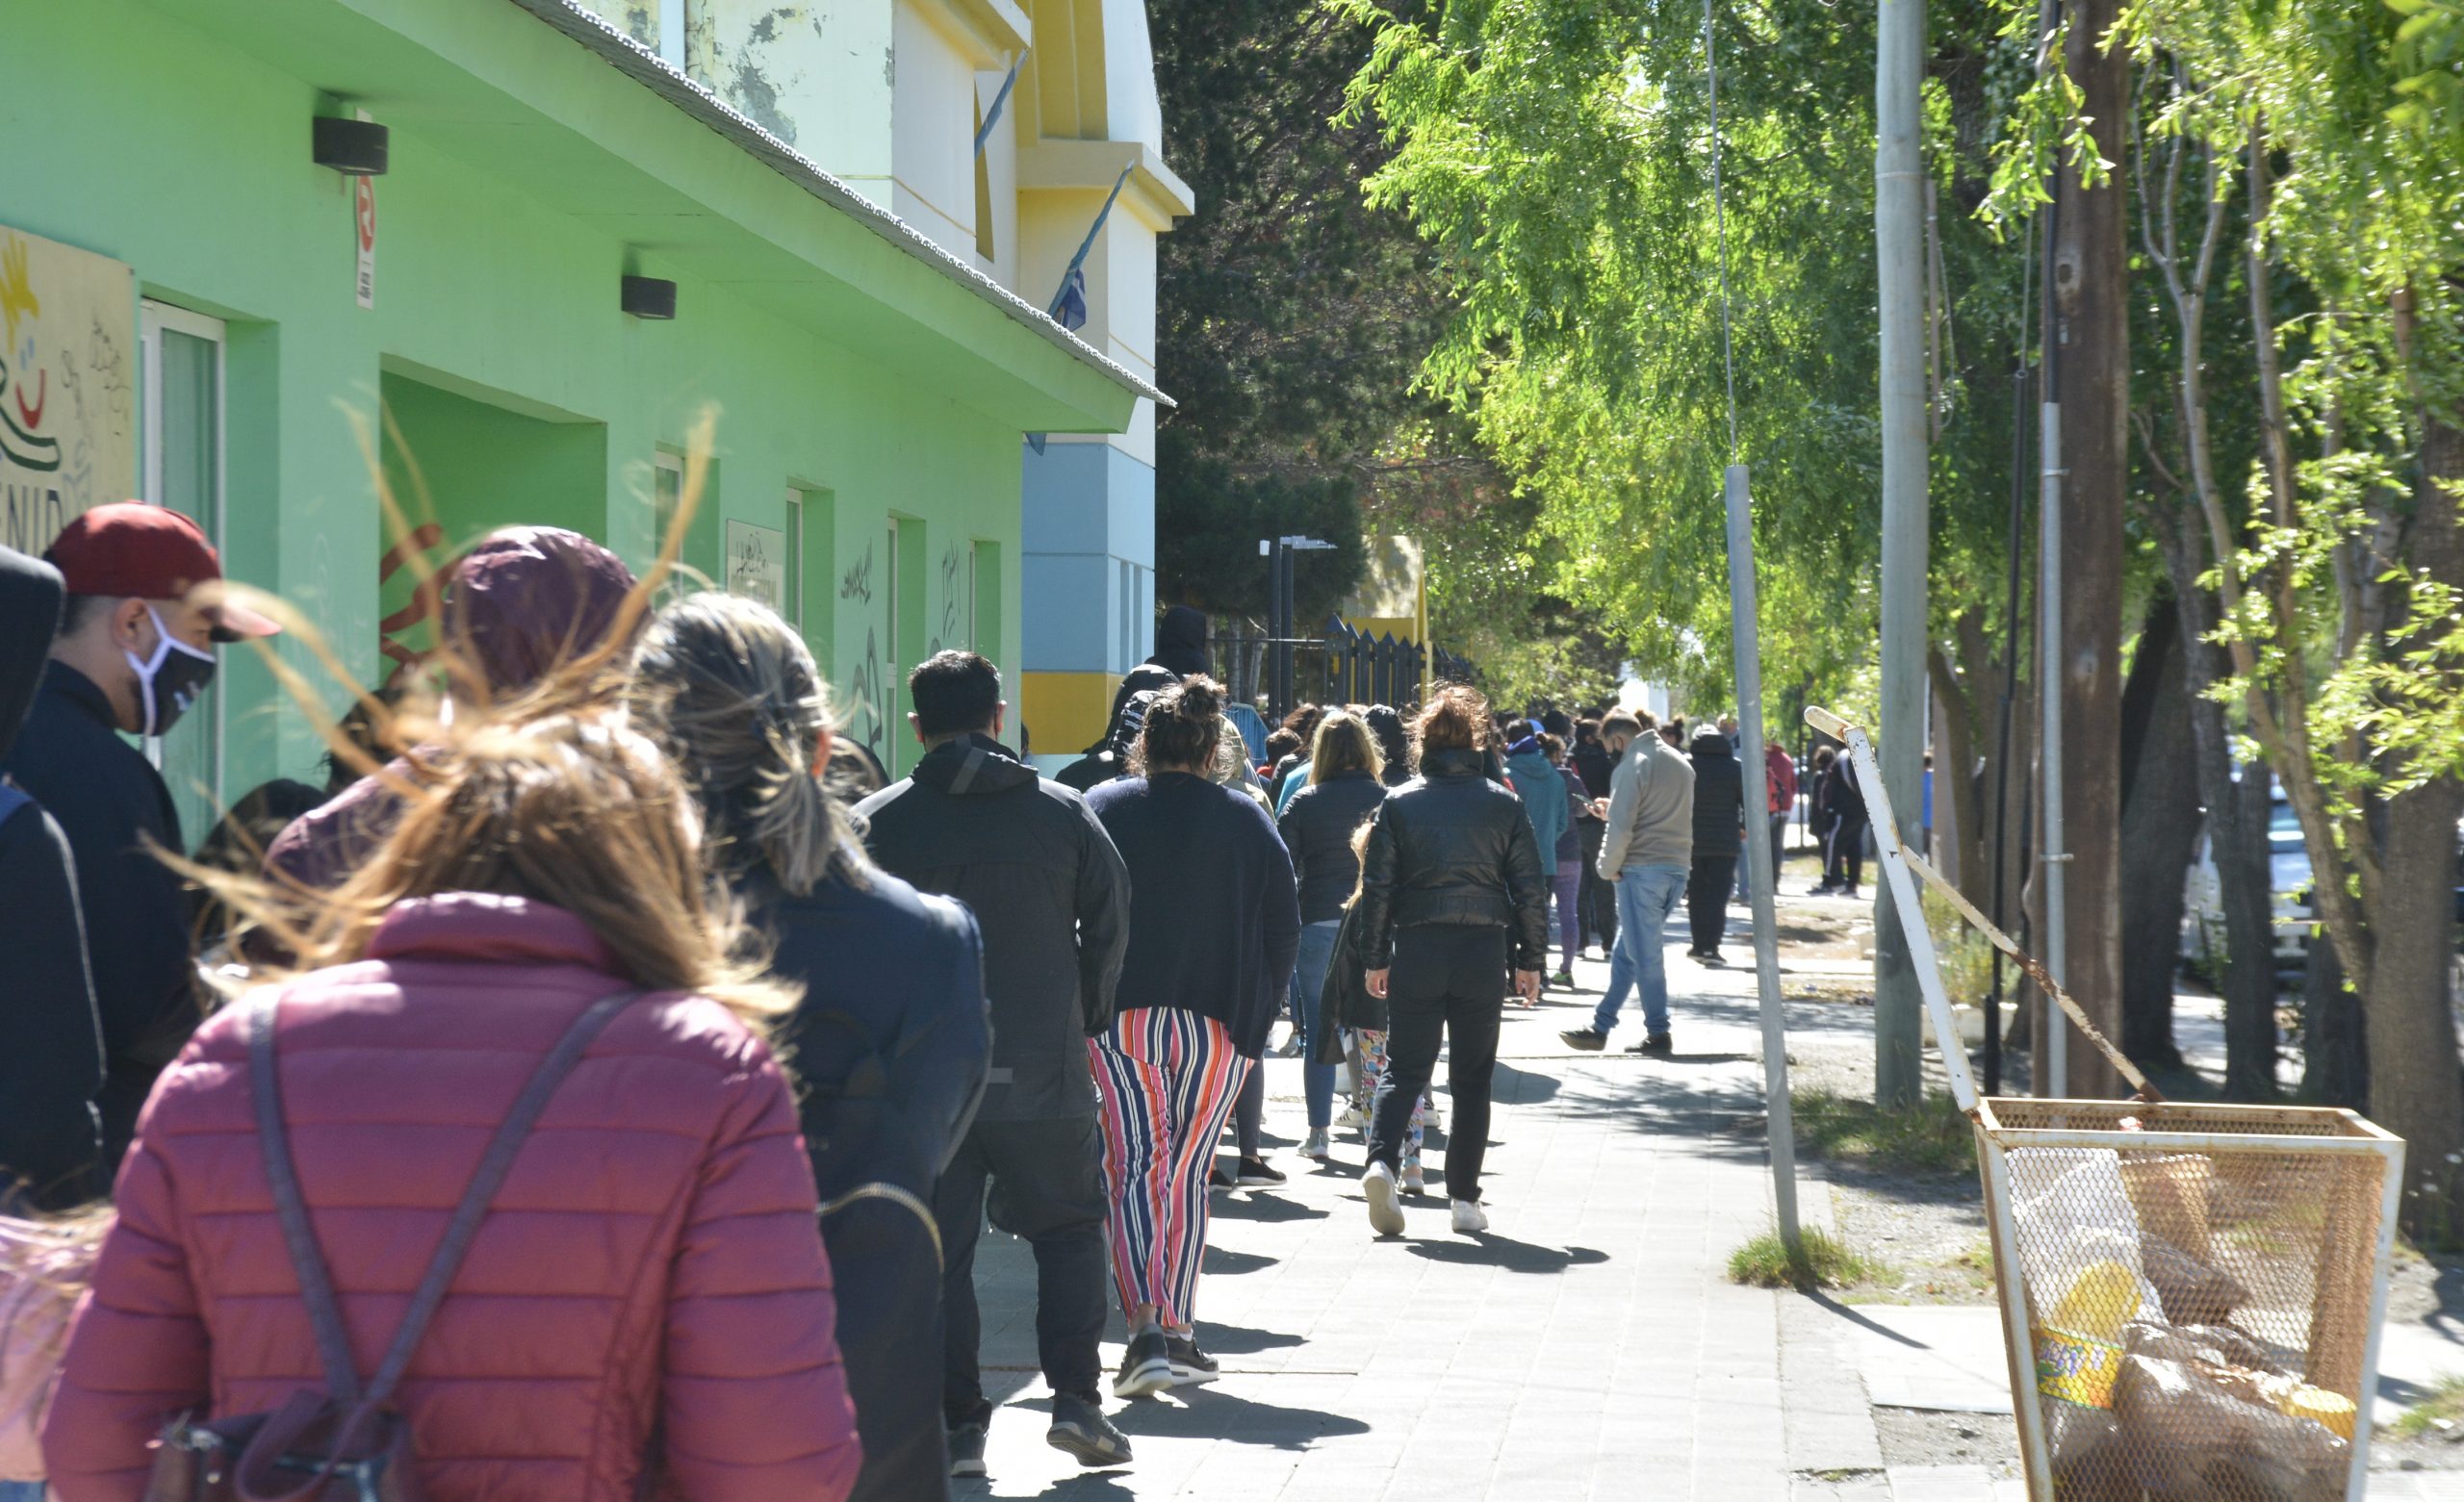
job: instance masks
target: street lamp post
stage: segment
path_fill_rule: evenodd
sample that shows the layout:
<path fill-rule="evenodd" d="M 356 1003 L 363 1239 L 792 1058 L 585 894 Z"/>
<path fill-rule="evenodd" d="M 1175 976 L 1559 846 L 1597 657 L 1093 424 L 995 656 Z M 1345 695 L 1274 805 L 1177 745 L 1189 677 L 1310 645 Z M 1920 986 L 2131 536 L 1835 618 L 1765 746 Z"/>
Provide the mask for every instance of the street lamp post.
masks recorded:
<path fill-rule="evenodd" d="M 1290 713 L 1296 702 L 1294 648 L 1296 644 L 1295 555 L 1302 551 L 1331 550 L 1335 544 L 1296 533 L 1259 541 L 1260 555 L 1269 559 L 1269 645 L 1271 649 L 1269 695 L 1270 712 L 1277 721 Z"/>

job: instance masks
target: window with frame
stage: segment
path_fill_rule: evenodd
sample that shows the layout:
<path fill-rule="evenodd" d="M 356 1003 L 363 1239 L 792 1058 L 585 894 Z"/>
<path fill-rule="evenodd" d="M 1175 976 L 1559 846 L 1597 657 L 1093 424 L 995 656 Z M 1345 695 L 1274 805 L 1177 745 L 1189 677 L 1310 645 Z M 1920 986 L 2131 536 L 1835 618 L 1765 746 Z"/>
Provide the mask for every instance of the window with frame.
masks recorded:
<path fill-rule="evenodd" d="M 224 322 L 174 305 L 148 299 L 141 307 L 142 499 L 191 516 L 219 549 L 224 533 Z M 170 736 L 146 739 L 145 753 L 163 775 L 178 813 L 183 838 L 192 845 L 218 820 L 224 803 L 222 775 L 225 714 L 221 690 L 212 686 Z"/>

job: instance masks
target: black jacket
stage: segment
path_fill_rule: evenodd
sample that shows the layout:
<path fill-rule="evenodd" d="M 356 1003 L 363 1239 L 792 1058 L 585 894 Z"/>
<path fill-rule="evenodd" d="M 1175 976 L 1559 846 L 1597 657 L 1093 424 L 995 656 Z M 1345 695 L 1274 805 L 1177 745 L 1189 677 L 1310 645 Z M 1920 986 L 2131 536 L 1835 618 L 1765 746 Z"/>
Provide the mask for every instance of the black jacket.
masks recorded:
<path fill-rule="evenodd" d="M 1398 929 L 1443 924 L 1507 928 L 1517 970 L 1545 969 L 1550 884 L 1524 804 L 1509 789 L 1483 776 L 1478 753 L 1451 749 L 1424 754 L 1421 776 L 1389 794 L 1375 816 L 1366 850 L 1360 897 L 1361 953 L 1371 969 L 1388 964 Z"/>
<path fill-rule="evenodd" d="M 992 1067 L 980 1120 L 1049 1119 L 1089 1114 L 1096 1108 L 1084 1040 L 1109 1028 L 1128 932 L 1129 878 L 1112 841 L 1077 794 L 1038 775 L 994 740 L 976 736 L 937 747 L 923 757 L 911 776 L 866 799 L 857 810 L 869 824 L 868 846 L 877 863 L 925 890 L 954 896 L 971 907 L 982 929 L 993 1033 Z"/>
<path fill-rule="evenodd" d="M 1311 1003 L 1318 1007 L 1317 1024 L 1312 1031 L 1314 1063 L 1330 1065 L 1343 1064 L 1348 1057 L 1347 1031 L 1387 1031 L 1387 1003 L 1368 992 L 1359 942 L 1361 927 L 1357 904 L 1343 916 L 1327 976 L 1319 997 Z"/>
<path fill-rule="evenodd" d="M 1084 754 L 1058 774 L 1055 780 L 1083 793 L 1103 782 L 1126 775 L 1129 752 L 1142 726 L 1145 708 L 1152 699 L 1140 700 L 1139 695 L 1152 695 L 1178 682 L 1178 676 L 1169 670 L 1149 662 L 1130 671 L 1116 690 L 1103 736 L 1086 750 Z"/>
<path fill-rule="evenodd" d="M 1595 739 L 1579 743 L 1571 751 L 1570 759 L 1590 799 L 1605 799 L 1610 795 L 1612 778 L 1616 762 L 1603 743 Z"/>
<path fill-rule="evenodd" d="M 91 977 L 104 1043 L 106 1078 L 97 1098 L 104 1138 L 104 1171 L 113 1172 L 133 1135 L 136 1118 L 159 1072 L 174 1057 L 200 1018 L 193 993 L 191 946 L 182 883 L 147 848 L 185 853 L 176 812 L 161 776 L 135 747 L 120 738 L 104 690 L 74 669 L 51 662 L 38 698 L 3 770 L 57 821 L 73 853 Z M 203 726 L 190 726 L 173 733 L 204 734 Z"/>
<path fill-rule="evenodd" d="M 1698 858 L 1735 860 L 1740 854 L 1743 785 L 1741 767 L 1728 739 L 1714 730 L 1696 736 L 1691 745 L 1691 759 L 1695 774 L 1692 823 L 1693 845 Z"/>
<path fill-rule="evenodd" d="M 1297 877 L 1300 922 L 1307 924 L 1339 920 L 1358 884 L 1359 864 L 1351 844 L 1355 831 L 1372 817 L 1388 793 L 1377 776 L 1364 770 L 1337 775 L 1296 792 L 1277 824 Z"/>
<path fill-rule="evenodd" d="M 804 984 L 806 997 L 781 1030 L 783 1056 L 797 1080 L 800 1121 L 823 1209 L 820 1222 L 839 1306 L 836 1334 L 858 1416 L 865 1462 L 850 1502 L 905 1502 L 949 1495 L 937 1370 L 914 1362 L 917 1333 L 933 1331 L 938 1311 L 938 1242 L 930 1208 L 936 1181 L 966 1132 L 984 1085 L 988 1043 L 980 949 L 975 922 L 963 907 L 876 871 L 861 887 L 834 875 L 802 897 L 783 893 L 763 867 L 738 883 L 748 907 L 775 940 L 774 973 Z"/>
<path fill-rule="evenodd" d="M 93 1098 L 103 1081 L 102 1051 L 71 849 L 60 827 L 31 796 L 0 779 L 0 1207 L 22 1185 L 33 1209 L 64 1209 L 105 1192 L 100 1173 L 101 1136 Z M 5 763 L 41 680 L 64 599 L 61 576 L 47 565 L 0 547 L 0 765 Z"/>
<path fill-rule="evenodd" d="M 1816 810 L 1829 822 L 1850 828 L 1861 828 L 1867 821 L 1867 811 L 1852 762 L 1843 754 L 1835 760 L 1831 769 L 1823 774 L 1815 797 Z"/>
<path fill-rule="evenodd" d="M 1299 929 L 1296 891 L 1289 854 L 1256 798 L 1188 774 L 1168 773 L 1107 782 L 1087 800 L 1128 867 L 1132 897 L 1129 942 L 1117 993 L 1122 1009 L 1173 1006 L 1223 1023 L 1238 1052 L 1253 1060 L 1262 1055 L 1270 1026 L 1294 972 Z"/>

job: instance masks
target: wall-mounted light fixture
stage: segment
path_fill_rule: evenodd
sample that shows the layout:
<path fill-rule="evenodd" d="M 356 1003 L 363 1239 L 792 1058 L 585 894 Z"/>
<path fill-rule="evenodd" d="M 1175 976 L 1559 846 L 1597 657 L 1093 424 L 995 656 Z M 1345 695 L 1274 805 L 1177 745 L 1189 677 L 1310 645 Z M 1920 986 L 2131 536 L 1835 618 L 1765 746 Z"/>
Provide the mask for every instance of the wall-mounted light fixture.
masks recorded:
<path fill-rule="evenodd" d="M 317 165 L 349 176 L 383 176 L 388 168 L 389 132 L 386 126 L 371 121 L 339 116 L 318 116 L 313 119 L 312 156 Z"/>
<path fill-rule="evenodd" d="M 667 320 L 676 317 L 677 283 L 670 280 L 627 274 L 622 277 L 621 303 L 623 313 L 641 318 Z"/>

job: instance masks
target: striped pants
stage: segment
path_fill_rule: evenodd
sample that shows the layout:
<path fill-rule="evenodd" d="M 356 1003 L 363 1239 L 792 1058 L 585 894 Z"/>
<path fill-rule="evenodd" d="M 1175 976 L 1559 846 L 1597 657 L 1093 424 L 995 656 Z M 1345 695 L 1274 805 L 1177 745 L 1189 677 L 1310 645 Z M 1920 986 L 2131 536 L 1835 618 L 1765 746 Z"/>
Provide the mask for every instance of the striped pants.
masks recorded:
<path fill-rule="evenodd" d="M 1142 1304 L 1155 1305 L 1161 1324 L 1177 1329 L 1191 1324 L 1209 1219 L 1208 1181 L 1215 1146 L 1254 1060 L 1240 1056 L 1221 1023 L 1177 1007 L 1150 1006 L 1122 1009 L 1109 1031 L 1088 1042 L 1094 1074 L 1101 1092 L 1104 1168 L 1111 1211 L 1107 1233 L 1120 1303 L 1125 1315 Z"/>

